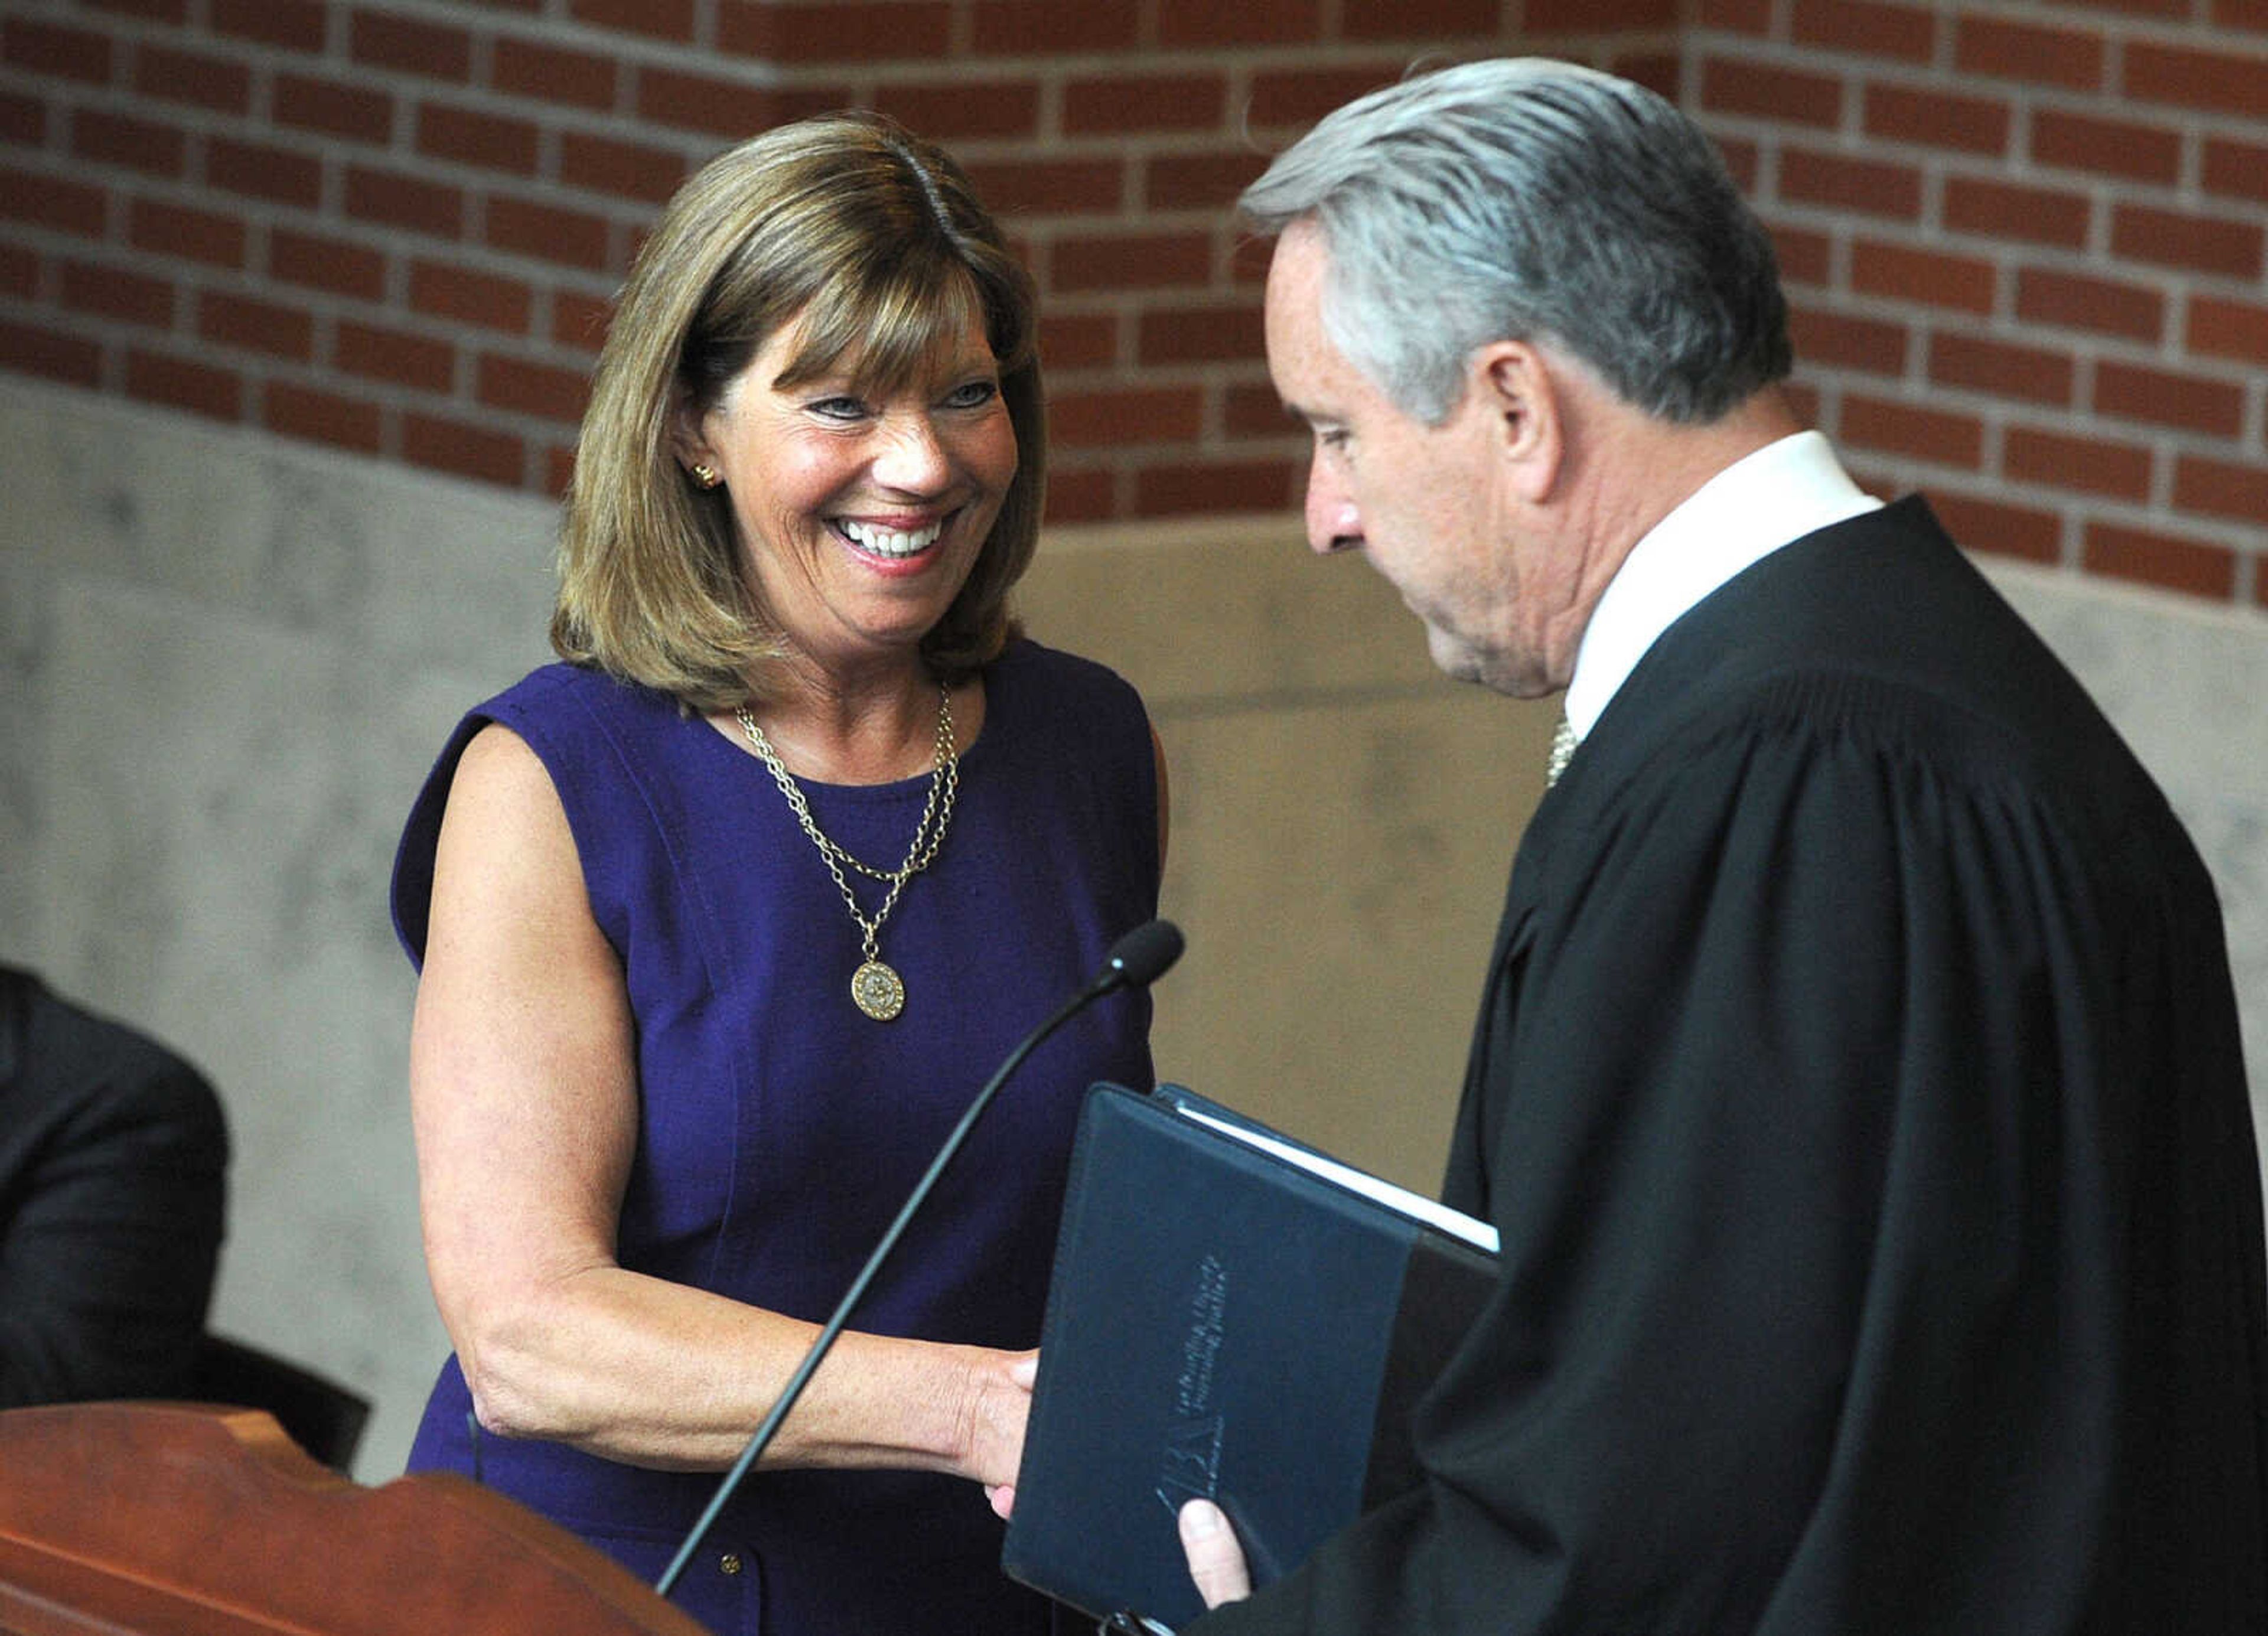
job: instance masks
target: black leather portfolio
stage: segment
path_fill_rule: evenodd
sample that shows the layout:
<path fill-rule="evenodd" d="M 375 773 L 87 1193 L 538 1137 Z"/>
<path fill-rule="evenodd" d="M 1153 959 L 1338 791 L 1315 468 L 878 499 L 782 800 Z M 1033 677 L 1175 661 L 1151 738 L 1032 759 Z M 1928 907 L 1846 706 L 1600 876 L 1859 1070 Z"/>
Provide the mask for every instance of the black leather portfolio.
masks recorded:
<path fill-rule="evenodd" d="M 1234 1523 L 1258 1586 L 1279 1577 L 1361 1512 L 1420 1480 L 1408 1434 L 1408 1411 L 1437 1374 L 1495 1282 L 1492 1229 L 1348 1168 L 1174 1085 L 1147 1094 L 1098 1084 L 1083 1107 L 1044 1323 L 1040 1367 L 1003 1563 L 1011 1576 L 1099 1618 L 1125 1608 L 1176 1627 L 1203 1611 L 1177 1538 L 1176 1512 L 1191 1497 L 1212 1498 Z"/>

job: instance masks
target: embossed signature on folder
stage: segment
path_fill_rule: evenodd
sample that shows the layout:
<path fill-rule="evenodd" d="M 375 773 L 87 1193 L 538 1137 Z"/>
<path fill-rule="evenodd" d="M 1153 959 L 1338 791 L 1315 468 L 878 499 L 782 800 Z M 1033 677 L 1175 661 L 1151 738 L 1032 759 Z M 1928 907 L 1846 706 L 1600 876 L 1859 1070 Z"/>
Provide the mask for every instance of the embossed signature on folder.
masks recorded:
<path fill-rule="evenodd" d="M 1181 1352 L 1182 1368 L 1175 1384 L 1175 1414 L 1170 1421 L 1153 1494 L 1169 1514 L 1177 1515 L 1182 1504 L 1193 1498 L 1216 1499 L 1226 1420 L 1214 1408 L 1214 1366 L 1223 1342 L 1229 1285 L 1229 1271 L 1219 1256 L 1208 1255 L 1199 1265 L 1188 1331 Z"/>

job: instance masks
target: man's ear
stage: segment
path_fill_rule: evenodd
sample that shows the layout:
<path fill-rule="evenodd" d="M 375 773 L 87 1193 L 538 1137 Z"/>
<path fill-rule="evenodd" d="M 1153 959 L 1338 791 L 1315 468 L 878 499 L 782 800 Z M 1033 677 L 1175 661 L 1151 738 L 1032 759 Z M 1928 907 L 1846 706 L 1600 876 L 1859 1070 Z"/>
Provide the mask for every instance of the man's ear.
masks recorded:
<path fill-rule="evenodd" d="M 1470 381 L 1490 418 L 1489 436 L 1518 494 L 1531 504 L 1545 501 L 1556 487 L 1565 448 L 1565 425 L 1562 386 L 1543 353 L 1524 341 L 1505 340 L 1484 345 L 1473 357 Z"/>

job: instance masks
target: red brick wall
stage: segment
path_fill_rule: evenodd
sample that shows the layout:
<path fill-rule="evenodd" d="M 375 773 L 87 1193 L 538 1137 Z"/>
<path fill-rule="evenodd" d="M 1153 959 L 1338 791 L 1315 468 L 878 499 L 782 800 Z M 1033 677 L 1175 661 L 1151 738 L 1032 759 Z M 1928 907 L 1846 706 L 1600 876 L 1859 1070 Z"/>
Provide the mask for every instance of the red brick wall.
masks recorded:
<path fill-rule="evenodd" d="M 2056 4 L 1800 0 L 10 0 L 0 18 L 0 367 L 532 491 L 558 487 L 607 301 L 657 203 L 721 144 L 778 119 L 850 102 L 881 107 L 953 146 L 1010 225 L 1041 281 L 1057 454 L 1050 515 L 1063 521 L 1285 507 L 1297 497 L 1300 455 L 1260 364 L 1257 255 L 1236 241 L 1225 207 L 1262 160 L 1326 107 L 1399 73 L 1413 57 L 1535 48 L 1598 63 L 1682 94 L 1721 139 L 1780 237 L 1797 307 L 1805 397 L 1871 483 L 1927 489 L 1978 545 L 2232 601 L 2268 601 L 2256 561 L 2268 513 L 2261 365 L 2268 360 L 2268 6 L 2260 0 L 2112 0 Z"/>
<path fill-rule="evenodd" d="M 1685 101 L 1722 143 L 1782 246 L 1807 401 L 1865 479 L 1885 490 L 1925 490 L 1971 544 L 2206 597 L 2268 607 L 2268 465 L 2263 421 L 2268 418 L 2268 4 L 2260 0 L 2066 0 L 2059 4 L 1895 4 L 1883 0 L 1703 0 L 1686 48 Z"/>
<path fill-rule="evenodd" d="M 0 37 L 0 366 L 357 451 L 534 490 L 560 484 L 607 305 L 645 223 L 688 172 L 729 141 L 797 114 L 854 104 L 880 107 L 953 147 L 1010 225 L 1042 282 L 1057 452 L 1050 513 L 1060 520 L 1286 506 L 1296 494 L 1292 447 L 1262 367 L 1256 259 L 1238 260 L 1226 207 L 1270 149 L 1344 97 L 1395 76 L 1422 50 L 1476 55 L 1513 44 L 1521 6 L 1493 0 L 83 0 L 9 1 Z M 1554 48 L 1675 86 L 1676 0 L 1530 3 Z"/>

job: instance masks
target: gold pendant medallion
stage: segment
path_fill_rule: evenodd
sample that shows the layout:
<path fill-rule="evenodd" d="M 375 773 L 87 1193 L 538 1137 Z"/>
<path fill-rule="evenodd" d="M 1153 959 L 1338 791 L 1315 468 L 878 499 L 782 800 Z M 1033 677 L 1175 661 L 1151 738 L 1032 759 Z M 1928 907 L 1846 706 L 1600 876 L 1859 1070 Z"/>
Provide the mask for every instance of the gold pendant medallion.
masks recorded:
<path fill-rule="evenodd" d="M 898 1016 L 904 1007 L 905 990 L 901 977 L 890 966 L 877 960 L 870 960 L 862 964 L 854 974 L 850 984 L 853 1001 L 866 1016 L 879 1021 L 887 1021 Z"/>

